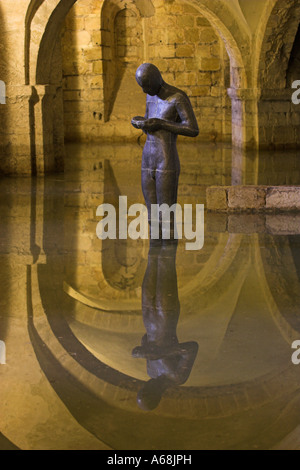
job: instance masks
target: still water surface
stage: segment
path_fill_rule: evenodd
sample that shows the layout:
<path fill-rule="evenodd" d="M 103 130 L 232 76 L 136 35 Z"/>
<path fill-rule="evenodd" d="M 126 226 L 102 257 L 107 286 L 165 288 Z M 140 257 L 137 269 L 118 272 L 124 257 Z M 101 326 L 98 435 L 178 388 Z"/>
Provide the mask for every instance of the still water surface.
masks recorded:
<path fill-rule="evenodd" d="M 6 364 L 0 365 L 0 449 L 242 449 L 299 448 L 300 367 L 292 364 L 292 342 L 300 338 L 300 233 L 298 215 L 243 215 L 205 214 L 205 244 L 201 251 L 187 252 L 184 239 L 176 246 L 166 245 L 149 249 L 149 241 L 99 240 L 96 235 L 96 208 L 103 202 L 117 204 L 119 195 L 128 195 L 128 205 L 143 201 L 140 185 L 140 146 L 68 146 L 65 174 L 41 179 L 4 179 L 0 181 L 1 201 L 0 254 L 1 258 L 0 339 L 6 345 Z M 179 195 L 180 203 L 205 204 L 205 187 L 215 184 L 230 184 L 232 151 L 226 147 L 198 147 L 181 145 L 182 166 Z M 284 157 L 280 154 L 264 154 L 261 158 L 266 170 L 259 175 L 260 184 L 297 184 L 297 160 L 295 154 L 286 155 L 293 169 L 278 165 L 279 170 L 272 174 L 266 169 Z"/>

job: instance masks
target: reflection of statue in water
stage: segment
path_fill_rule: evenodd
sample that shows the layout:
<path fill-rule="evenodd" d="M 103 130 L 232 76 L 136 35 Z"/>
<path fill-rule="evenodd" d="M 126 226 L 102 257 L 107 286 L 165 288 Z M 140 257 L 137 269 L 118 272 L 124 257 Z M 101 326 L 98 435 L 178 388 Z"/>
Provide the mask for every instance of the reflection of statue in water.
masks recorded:
<path fill-rule="evenodd" d="M 176 245 L 156 247 L 150 248 L 147 267 L 142 288 L 142 306 L 144 323 L 147 333 L 142 339 L 142 345 L 135 348 L 132 353 L 134 357 L 147 359 L 147 371 L 151 379 L 139 391 L 137 400 L 140 407 L 145 410 L 151 410 L 157 407 L 165 390 L 172 386 L 184 384 L 188 379 L 198 351 L 198 346 L 196 342 L 179 343 L 176 332 L 180 311 L 180 305 L 178 297 L 176 266 Z"/>
<path fill-rule="evenodd" d="M 167 204 L 171 206 L 177 202 L 177 195 L 180 164 L 176 145 L 177 135 L 196 137 L 199 132 L 198 125 L 188 96 L 182 91 L 165 83 L 158 69 L 154 65 L 146 63 L 140 66 L 136 73 L 136 80 L 147 95 L 146 113 L 144 117 L 136 117 L 132 119 L 132 124 L 135 128 L 142 129 L 147 135 L 147 140 L 144 148 L 142 162 L 142 188 L 148 211 L 149 222 L 151 222 L 151 204 Z"/>

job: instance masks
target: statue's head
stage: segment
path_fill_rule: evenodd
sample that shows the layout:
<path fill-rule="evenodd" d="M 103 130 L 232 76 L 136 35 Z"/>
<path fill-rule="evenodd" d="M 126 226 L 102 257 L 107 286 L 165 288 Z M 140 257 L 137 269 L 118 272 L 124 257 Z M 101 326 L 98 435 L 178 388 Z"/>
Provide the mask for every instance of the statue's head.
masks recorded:
<path fill-rule="evenodd" d="M 170 382 L 167 377 L 163 376 L 158 377 L 150 380 L 143 385 L 139 391 L 137 397 L 137 401 L 138 405 L 142 410 L 146 411 L 150 411 L 155 409 L 159 404 L 161 400 L 163 394 L 170 384 Z"/>
<path fill-rule="evenodd" d="M 141 86 L 144 92 L 145 93 L 151 96 L 154 96 L 158 94 L 163 84 L 163 79 L 160 72 L 158 68 L 152 64 L 148 63 L 143 64 L 137 69 L 136 76 L 137 83 Z"/>

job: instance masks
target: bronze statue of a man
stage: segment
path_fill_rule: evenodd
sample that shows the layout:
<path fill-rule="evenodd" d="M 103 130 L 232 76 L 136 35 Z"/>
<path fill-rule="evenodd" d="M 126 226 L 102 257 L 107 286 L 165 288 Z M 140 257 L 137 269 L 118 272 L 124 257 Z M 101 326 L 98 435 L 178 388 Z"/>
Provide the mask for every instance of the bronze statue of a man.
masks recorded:
<path fill-rule="evenodd" d="M 198 125 L 188 96 L 182 91 L 164 82 L 160 72 L 153 64 L 145 63 L 138 68 L 136 74 L 136 81 L 147 95 L 146 112 L 145 117 L 136 117 L 132 119 L 132 124 L 135 128 L 143 130 L 148 136 L 144 147 L 142 161 L 142 188 L 148 211 L 149 224 L 151 224 L 151 204 L 168 204 L 170 207 L 177 202 L 178 183 L 180 170 L 180 164 L 176 144 L 178 135 L 196 137 L 199 133 Z"/>

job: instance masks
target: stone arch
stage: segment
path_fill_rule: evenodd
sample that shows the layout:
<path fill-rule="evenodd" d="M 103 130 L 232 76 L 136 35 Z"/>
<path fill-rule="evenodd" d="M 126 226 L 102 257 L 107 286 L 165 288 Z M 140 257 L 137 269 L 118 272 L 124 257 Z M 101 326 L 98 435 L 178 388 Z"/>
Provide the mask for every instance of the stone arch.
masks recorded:
<path fill-rule="evenodd" d="M 46 76 L 50 73 L 49 69 L 51 64 L 50 60 L 44 60 L 43 53 L 46 55 L 47 59 L 52 56 L 57 36 L 66 15 L 76 0 L 50 0 L 46 2 L 43 0 L 32 0 L 28 8 L 25 20 L 25 83 L 34 85 L 47 83 Z M 45 66 L 45 70 L 41 69 Z M 38 64 L 39 60 L 42 63 Z"/>
<path fill-rule="evenodd" d="M 125 6 L 121 0 L 104 0 L 101 11 L 101 37 L 102 49 L 103 71 L 103 87 L 104 109 L 104 120 L 108 121 L 112 112 L 114 104 L 125 70 L 121 63 L 120 56 L 118 52 L 121 46 L 117 44 L 118 40 L 118 29 L 120 26 L 120 22 L 116 23 L 117 19 L 124 15 L 126 11 L 140 24 L 137 20 L 141 20 L 143 15 L 142 10 L 138 9 L 134 0 L 129 0 Z M 122 57 L 126 57 L 126 45 L 123 45 L 124 52 Z M 124 40 L 126 40 L 126 27 L 124 23 L 125 30 L 122 32 L 124 36 Z M 126 22 L 125 17 L 122 21 Z M 143 59 L 141 54 L 141 60 Z"/>
<path fill-rule="evenodd" d="M 30 52 L 31 30 L 31 24 L 34 17 L 36 13 L 42 4 L 44 0 L 31 0 L 29 5 L 27 11 L 25 19 L 25 39 L 24 43 L 25 47 L 25 55 L 24 59 L 25 69 L 25 84 L 28 84 L 30 79 L 29 80 L 30 69 L 29 71 L 30 63 Z"/>
<path fill-rule="evenodd" d="M 293 47 L 292 49 L 290 58 L 287 71 L 287 86 L 292 88 L 293 82 L 298 80 L 300 76 L 300 22 L 298 28 L 298 29 Z"/>
<path fill-rule="evenodd" d="M 46 70 L 41 70 L 44 64 L 42 59 L 43 51 L 51 51 L 55 42 L 53 38 L 57 35 L 66 15 L 76 0 L 49 0 L 46 4 L 45 0 L 31 0 L 26 16 L 25 23 L 25 72 L 28 80 L 30 74 L 30 83 L 34 83 L 33 76 L 30 71 L 36 71 L 38 83 L 45 80 L 46 74 L 50 72 L 46 63 Z M 227 4 L 219 2 L 215 0 L 202 0 L 200 4 L 197 0 L 187 0 L 188 4 L 192 5 L 207 18 L 223 40 L 231 60 L 232 69 L 234 70 L 233 77 L 234 85 L 240 88 L 247 88 L 247 73 L 245 69 L 246 65 L 242 55 L 247 59 L 248 54 L 242 54 L 242 52 L 250 48 L 250 37 L 246 27 L 238 18 Z M 109 2 L 109 7 L 111 11 L 110 18 L 120 10 L 120 0 L 104 0 L 102 7 L 102 19 L 109 16 L 105 15 Z M 148 16 L 154 13 L 151 9 L 152 2 L 145 4 L 145 2 L 138 0 L 133 0 L 142 16 Z M 38 58 L 42 60 L 42 64 L 38 66 Z M 106 26 L 102 22 L 102 29 Z"/>
<path fill-rule="evenodd" d="M 246 26 L 236 14 L 235 10 L 230 8 L 227 2 L 219 2 L 215 0 L 202 0 L 201 3 L 196 0 L 189 0 L 186 2 L 192 5 L 206 17 L 223 41 L 231 61 L 232 83 L 233 86 L 239 88 L 247 88 L 249 84 L 249 79 L 247 75 L 247 61 L 250 50 L 250 36 Z"/>
<path fill-rule="evenodd" d="M 300 143 L 299 132 L 299 107 L 292 104 L 291 76 L 292 59 L 295 54 L 294 46 L 300 22 L 300 0 L 274 0 L 269 4 L 261 23 L 256 44 L 257 67 L 255 73 L 256 86 L 261 92 L 261 98 L 258 105 L 259 119 L 259 140 L 261 148 L 269 148 L 298 147 Z"/>
<path fill-rule="evenodd" d="M 59 151 L 62 155 L 63 137 L 63 125 L 50 122 L 52 113 L 54 120 L 54 114 L 50 109 L 53 98 L 57 96 L 58 83 L 53 83 L 51 89 L 51 63 L 54 56 L 58 36 L 66 16 L 77 0 L 51 0 L 47 1 L 37 0 L 31 0 L 25 19 L 25 83 L 40 88 L 36 90 L 38 96 L 31 101 L 35 106 L 43 101 L 45 105 L 38 117 L 41 123 L 39 132 L 45 142 L 41 143 L 39 151 L 42 157 L 34 157 L 39 161 L 36 166 L 37 173 L 61 168 L 61 163 L 55 161 L 55 151 L 53 147 L 53 140 L 58 142 Z M 249 137 L 245 131 L 245 121 L 248 111 L 243 103 L 244 96 L 237 95 L 236 90 L 247 89 L 251 81 L 249 77 L 250 37 L 246 24 L 229 4 L 214 0 L 186 0 L 186 4 L 191 6 L 201 13 L 210 23 L 224 43 L 230 59 L 232 100 L 233 106 L 233 141 L 237 146 L 247 140 L 251 141 L 253 135 Z M 109 35 L 107 25 L 111 25 L 116 15 L 124 5 L 120 0 L 106 0 L 102 2 L 101 15 L 101 25 L 102 45 L 106 43 Z M 143 18 L 152 15 L 154 11 L 152 1 L 132 0 L 129 5 Z M 112 94 L 110 77 L 113 66 L 103 60 L 103 98 L 107 103 L 111 100 L 105 98 Z M 61 135 L 52 138 L 53 130 L 61 128 Z M 102 56 L 109 52 L 109 47 L 102 46 Z M 109 116 L 109 105 L 104 111 L 105 119 Z M 50 155 L 45 159 L 42 153 L 46 151 Z M 45 125 L 45 113 L 48 109 L 46 121 Z M 57 106 L 61 108 L 59 104 L 57 98 Z"/>
<path fill-rule="evenodd" d="M 57 40 L 58 35 L 62 27 L 65 18 L 70 9 L 77 0 L 66 0 L 63 2 L 59 2 L 50 16 L 40 43 L 40 46 L 38 54 L 36 70 L 36 84 L 48 84 L 51 74 L 51 66 L 52 58 Z"/>
<path fill-rule="evenodd" d="M 266 16 L 262 24 L 263 31 L 260 39 L 261 45 L 257 79 L 258 87 L 265 89 L 284 89 L 287 85 L 287 70 L 292 50 L 300 21 L 300 0 L 278 0 L 272 3 L 273 7 L 269 13 L 269 17 Z"/>
<path fill-rule="evenodd" d="M 25 74 L 25 84 L 33 86 L 29 105 L 30 137 L 31 165 L 33 174 L 42 174 L 63 169 L 63 156 L 64 138 L 62 116 L 62 94 L 61 85 L 53 76 L 51 68 L 53 58 L 57 50 L 57 40 L 61 26 L 67 13 L 76 0 L 66 0 L 62 2 L 58 0 L 31 0 L 25 18 L 25 50 L 24 54 Z"/>
<path fill-rule="evenodd" d="M 203 0 L 199 2 L 196 0 L 188 0 L 186 2 L 198 10 L 210 23 L 218 35 L 222 39 L 228 54 L 230 61 L 230 69 L 231 81 L 228 93 L 232 103 L 232 142 L 235 148 L 256 148 L 258 144 L 257 105 L 257 90 L 253 89 L 251 61 L 251 33 L 240 8 L 236 9 L 236 2 L 221 2 L 213 0 Z M 233 158 L 233 167 L 236 163 Z"/>

